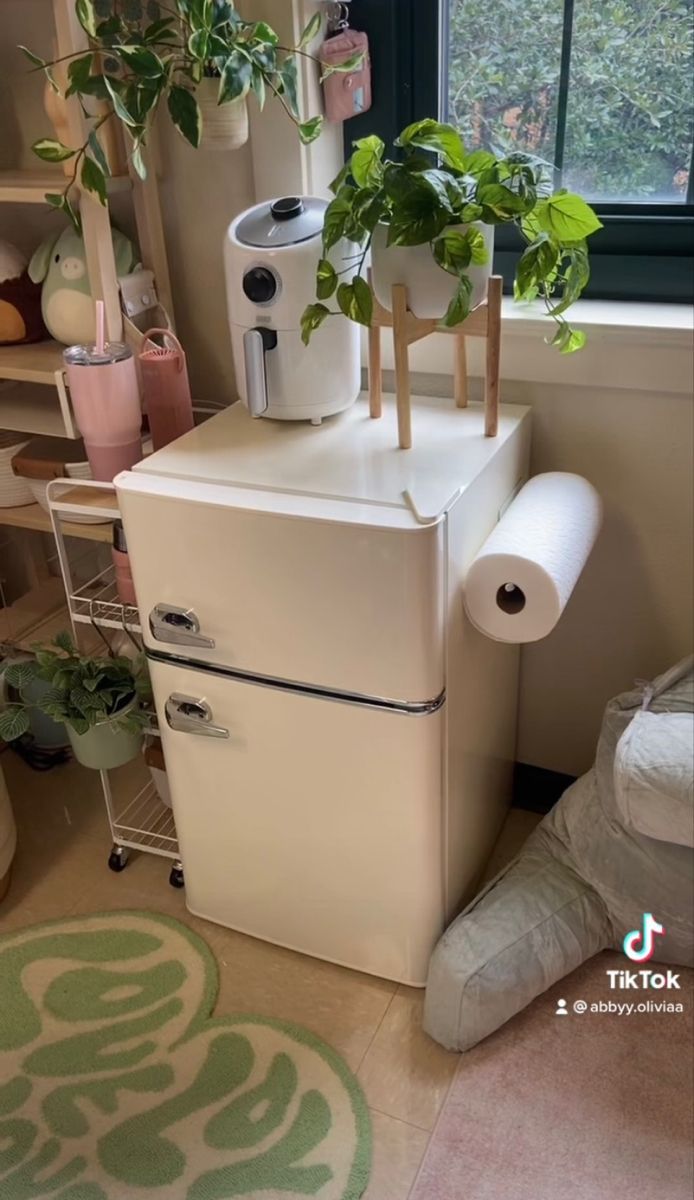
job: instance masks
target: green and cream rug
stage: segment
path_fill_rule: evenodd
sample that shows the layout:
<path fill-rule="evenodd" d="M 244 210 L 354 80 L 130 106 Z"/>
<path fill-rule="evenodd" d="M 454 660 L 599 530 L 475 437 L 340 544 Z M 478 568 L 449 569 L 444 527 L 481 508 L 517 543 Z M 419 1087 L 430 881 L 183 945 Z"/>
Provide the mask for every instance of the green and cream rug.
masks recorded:
<path fill-rule="evenodd" d="M 180 922 L 147 912 L 116 912 L 39 925 L 0 938 L 0 1198 L 8 1200 L 215 1200 L 241 1196 L 246 1200 L 357 1200 L 365 1190 L 370 1170 L 370 1125 L 365 1101 L 356 1079 L 334 1050 L 303 1028 L 251 1015 L 211 1017 L 217 993 L 217 965 L 207 945 Z"/>

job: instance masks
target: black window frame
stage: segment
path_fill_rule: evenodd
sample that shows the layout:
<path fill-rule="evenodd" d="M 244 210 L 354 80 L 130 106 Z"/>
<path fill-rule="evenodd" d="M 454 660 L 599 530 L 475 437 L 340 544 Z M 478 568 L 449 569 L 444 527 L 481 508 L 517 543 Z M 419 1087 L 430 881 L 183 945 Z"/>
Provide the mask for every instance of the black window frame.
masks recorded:
<path fill-rule="evenodd" d="M 373 108 L 345 123 L 345 151 L 349 154 L 353 140 L 377 132 L 389 145 L 400 130 L 413 121 L 440 113 L 444 86 L 443 47 L 447 46 L 447 3 L 436 0 L 356 0 L 351 6 L 352 24 L 369 35 L 372 64 Z M 590 238 L 591 279 L 584 296 L 595 299 L 694 303 L 694 170 L 690 170 L 687 203 L 612 203 L 594 204 L 604 227 Z M 510 292 L 516 260 L 521 250 L 521 238 L 513 226 L 500 226 L 495 230 L 495 270 L 504 275 L 505 290 Z M 565 7 L 559 104 L 566 110 L 570 45 L 570 29 L 574 0 L 564 0 Z"/>

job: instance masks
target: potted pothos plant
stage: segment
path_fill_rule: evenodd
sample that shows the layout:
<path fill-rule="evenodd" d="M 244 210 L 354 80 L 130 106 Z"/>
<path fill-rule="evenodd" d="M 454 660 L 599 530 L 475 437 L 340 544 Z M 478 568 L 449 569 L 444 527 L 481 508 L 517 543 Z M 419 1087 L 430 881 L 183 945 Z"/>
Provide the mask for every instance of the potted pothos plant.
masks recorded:
<path fill-rule="evenodd" d="M 370 251 L 374 291 L 380 303 L 389 310 L 392 283 L 406 284 L 410 308 L 417 316 L 439 318 L 443 327 L 456 327 L 484 297 L 492 259 L 494 226 L 513 223 L 526 246 L 517 264 L 514 291 L 517 300 L 542 299 L 557 328 L 549 341 L 565 354 L 582 348 L 586 335 L 571 328 L 563 316 L 584 289 L 589 279 L 587 238 L 602 226 L 591 206 L 580 196 L 562 189 L 553 193 L 547 183 L 547 165 L 527 154 L 513 153 L 502 159 L 484 149 L 468 153 L 454 127 L 426 118 L 407 127 L 396 140 L 399 158 L 387 158 L 385 143 L 375 135 L 355 141 L 353 153 L 331 186 L 334 198 L 326 210 L 316 284 L 317 302 L 306 307 L 302 319 L 302 337 L 307 345 L 314 330 L 336 312 L 364 325 L 370 325 L 374 299 L 364 274 Z M 341 261 L 338 256 L 344 238 L 359 248 Z"/>
<path fill-rule="evenodd" d="M 68 633 L 60 633 L 51 645 L 34 647 L 34 660 L 11 663 L 5 671 L 5 682 L 20 695 L 19 701 L 10 703 L 0 711 L 0 738 L 10 743 L 30 730 L 30 710 L 35 707 L 56 721 L 64 723 L 76 759 L 85 766 L 96 769 L 109 769 L 127 763 L 139 753 L 148 719 L 140 704 L 150 689 L 144 663 L 121 657 L 96 657 L 80 655 Z M 23 699 L 23 691 L 36 679 L 50 685 L 47 689 L 33 693 L 36 699 Z"/>
<path fill-rule="evenodd" d="M 323 116 L 300 117 L 298 94 L 298 57 L 319 61 L 307 49 L 321 30 L 321 15 L 314 14 L 294 46 L 283 46 L 277 33 L 264 21 L 245 21 L 229 0 L 170 0 L 154 7 L 162 14 L 146 24 L 138 6 L 113 0 L 111 15 L 101 20 L 97 14 L 98 0 L 75 0 L 75 13 L 88 38 L 89 49 L 58 60 L 45 60 L 24 46 L 20 47 L 36 69 L 44 71 L 51 86 L 58 90 L 52 71 L 57 62 L 68 62 L 66 96 L 77 96 L 87 114 L 92 100 L 106 101 L 107 108 L 93 120 L 88 136 L 81 146 L 67 146 L 55 138 L 39 138 L 32 149 L 45 162 L 74 162 L 74 169 L 61 193 L 47 193 L 47 203 L 64 211 L 79 230 L 79 214 L 74 201 L 75 184 L 94 194 L 105 204 L 109 164 L 99 133 L 107 121 L 119 120 L 125 132 L 133 167 L 141 178 L 146 178 L 145 148 L 155 115 L 165 105 L 176 128 L 194 148 L 201 146 L 203 119 L 197 97 L 202 94 L 204 107 L 209 108 L 209 91 L 212 86 L 217 106 L 238 105 L 252 92 L 262 109 L 267 96 L 276 100 L 297 129 L 303 143 L 311 143 L 321 132 Z M 320 62 L 321 79 L 334 72 L 352 72 L 363 57 L 359 53 L 336 66 Z"/>

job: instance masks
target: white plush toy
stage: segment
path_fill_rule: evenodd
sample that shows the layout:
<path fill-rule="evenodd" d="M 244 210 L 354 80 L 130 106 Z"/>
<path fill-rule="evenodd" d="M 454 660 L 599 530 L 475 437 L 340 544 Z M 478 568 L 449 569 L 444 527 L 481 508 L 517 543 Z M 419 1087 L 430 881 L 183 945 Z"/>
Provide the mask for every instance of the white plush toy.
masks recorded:
<path fill-rule="evenodd" d="M 42 298 L 42 313 L 45 324 L 52 337 L 67 345 L 93 342 L 96 334 L 95 321 L 95 308 L 91 293 L 83 238 L 69 226 L 44 241 L 34 253 L 29 264 L 29 276 L 35 282 L 43 281 Z M 116 229 L 112 229 L 113 247 L 118 277 L 130 274 L 137 264 L 135 249 L 131 241 Z"/>

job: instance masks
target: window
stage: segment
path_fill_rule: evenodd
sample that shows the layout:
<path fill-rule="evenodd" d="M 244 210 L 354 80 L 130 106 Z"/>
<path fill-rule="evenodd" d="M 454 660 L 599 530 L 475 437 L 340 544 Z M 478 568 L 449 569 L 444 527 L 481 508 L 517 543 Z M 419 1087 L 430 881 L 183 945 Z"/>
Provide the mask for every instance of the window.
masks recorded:
<path fill-rule="evenodd" d="M 556 185 L 578 190 L 596 206 L 605 227 L 591 239 L 592 278 L 587 294 L 607 298 L 689 301 L 694 292 L 694 0 L 441 0 L 440 9 L 435 0 L 355 0 L 352 20 L 371 35 L 375 107 L 348 125 L 347 140 L 375 131 L 388 140 L 409 121 L 434 114 L 458 127 L 468 148 L 487 146 L 495 150 L 526 149 L 546 159 Z M 513 229 L 497 229 L 495 267 L 509 279 L 520 247 Z"/>
<path fill-rule="evenodd" d="M 658 202 L 681 205 L 687 202 L 694 136 L 692 0 L 526 0 L 494 0 L 447 0 L 447 33 L 442 80 L 443 117 L 460 129 L 467 146 L 527 150 L 554 164 L 557 185 L 580 191 L 591 202 Z"/>

